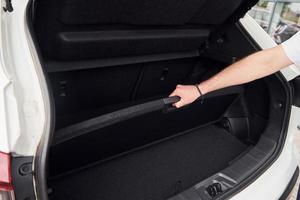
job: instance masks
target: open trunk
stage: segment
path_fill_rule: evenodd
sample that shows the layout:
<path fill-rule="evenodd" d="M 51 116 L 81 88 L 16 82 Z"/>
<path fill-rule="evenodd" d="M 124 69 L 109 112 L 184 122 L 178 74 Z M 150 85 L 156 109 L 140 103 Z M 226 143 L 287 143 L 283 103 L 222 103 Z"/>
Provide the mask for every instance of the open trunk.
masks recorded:
<path fill-rule="evenodd" d="M 40 48 L 43 67 L 47 73 L 55 104 L 55 131 L 53 135 L 48 158 L 48 186 L 50 199 L 67 200 L 97 199 L 106 200 L 158 200 L 167 199 L 188 189 L 201 182 L 195 189 L 202 188 L 197 194 L 200 199 L 210 199 L 224 194 L 235 186 L 267 159 L 275 148 L 279 138 L 285 111 L 278 103 L 285 104 L 287 98 L 282 80 L 276 75 L 245 85 L 236 86 L 209 93 L 204 98 L 204 102 L 199 101 L 180 109 L 174 109 L 171 105 L 179 99 L 167 97 L 178 84 L 194 84 L 207 79 L 238 59 L 256 50 L 256 45 L 244 33 L 237 20 L 254 2 L 237 0 L 227 1 L 176 0 L 160 1 L 133 0 L 129 1 L 113 0 L 90 1 L 76 0 L 45 1 L 39 0 L 33 5 L 34 11 L 32 17 L 36 43 Z"/>

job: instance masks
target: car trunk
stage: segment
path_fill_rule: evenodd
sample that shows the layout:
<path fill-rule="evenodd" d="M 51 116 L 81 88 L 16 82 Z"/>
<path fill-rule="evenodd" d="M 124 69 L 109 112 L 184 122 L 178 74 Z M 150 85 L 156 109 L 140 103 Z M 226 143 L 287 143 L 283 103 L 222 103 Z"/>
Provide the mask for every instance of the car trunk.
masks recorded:
<path fill-rule="evenodd" d="M 197 58 L 189 58 L 147 63 L 137 66 L 128 65 L 122 66 L 115 66 L 101 69 L 81 70 L 69 72 L 58 72 L 49 74 L 56 101 L 56 131 L 53 137 L 50 151 L 49 172 L 49 185 L 52 190 L 50 197 L 56 199 L 165 199 L 187 188 L 225 168 L 254 142 L 249 141 L 247 135 L 249 131 L 247 108 L 243 107 L 245 90 L 243 86 L 235 86 L 206 95 L 203 103 L 199 100 L 189 106 L 179 109 L 172 108 L 171 104 L 166 104 L 162 99 L 166 100 L 168 95 L 175 87 L 177 83 L 191 84 L 208 77 L 218 71 L 220 63 L 211 61 L 205 61 L 205 65 L 199 63 L 201 59 Z M 244 125 L 241 131 L 233 132 L 225 125 L 229 122 L 229 118 Z M 133 69 L 138 68 L 138 76 L 133 81 L 130 77 Z M 66 88 L 61 89 L 61 80 Z M 75 91 L 69 92 L 73 86 Z M 211 63 L 211 70 L 207 67 Z"/>
<path fill-rule="evenodd" d="M 227 3 L 223 1 L 150 1 L 103 1 L 64 0 L 59 2 L 53 1 L 36 1 L 33 22 L 36 42 L 40 49 L 44 69 L 47 74 L 55 105 L 55 128 L 48 158 L 48 183 L 50 199 L 75 199 L 131 200 L 140 199 L 155 200 L 166 199 L 187 189 L 226 168 L 247 153 L 258 142 L 270 119 L 270 86 L 264 78 L 249 84 L 222 89 L 205 95 L 203 102 L 199 100 L 186 107 L 176 109 L 171 105 L 178 100 L 167 97 L 175 88 L 177 84 L 195 84 L 207 79 L 238 59 L 256 50 L 255 46 L 236 23 L 236 19 L 244 13 L 239 11 L 250 5 L 248 1 L 231 1 Z M 209 12 L 217 8 L 214 14 Z"/>

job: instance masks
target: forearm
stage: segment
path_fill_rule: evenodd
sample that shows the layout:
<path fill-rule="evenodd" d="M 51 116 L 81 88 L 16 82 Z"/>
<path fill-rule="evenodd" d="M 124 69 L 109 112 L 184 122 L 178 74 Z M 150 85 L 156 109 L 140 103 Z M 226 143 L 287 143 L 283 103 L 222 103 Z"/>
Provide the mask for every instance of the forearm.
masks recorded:
<path fill-rule="evenodd" d="M 247 57 L 229 66 L 220 72 L 209 79 L 199 84 L 200 92 L 197 89 L 194 85 L 177 85 L 176 89 L 169 96 L 180 96 L 181 100 L 173 105 L 178 108 L 191 103 L 200 97 L 200 93 L 204 94 L 223 88 L 231 86 L 245 83 L 264 77 L 276 72 L 292 63 L 286 55 L 282 47 L 278 45 L 277 47 L 270 49 L 258 52 Z"/>
<path fill-rule="evenodd" d="M 229 66 L 220 72 L 209 79 L 199 84 L 199 88 L 200 88 L 203 94 L 205 94 L 212 91 L 231 86 L 246 83 L 269 75 L 276 72 L 285 67 L 292 64 L 286 56 L 283 51 L 282 47 L 279 46 L 274 48 L 258 52 L 247 57 Z"/>

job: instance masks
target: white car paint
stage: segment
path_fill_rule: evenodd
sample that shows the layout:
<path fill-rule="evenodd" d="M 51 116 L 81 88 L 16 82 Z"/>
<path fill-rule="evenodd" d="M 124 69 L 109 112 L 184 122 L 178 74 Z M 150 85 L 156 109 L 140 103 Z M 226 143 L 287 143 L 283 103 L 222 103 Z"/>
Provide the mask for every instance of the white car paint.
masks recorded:
<path fill-rule="evenodd" d="M 0 34 L 0 60 L 1 65 L 0 74 L 1 79 L 0 84 L 0 151 L 8 153 L 9 152 L 21 155 L 28 156 L 35 155 L 36 149 L 47 126 L 46 119 L 46 110 L 45 103 L 48 90 L 40 84 L 45 83 L 44 76 L 38 70 L 39 65 L 32 54 L 29 44 L 29 36 L 27 31 L 26 14 L 26 8 L 28 0 L 13 1 L 14 12 L 5 12 L 1 9 Z M 5 4 L 1 0 L 1 7 Z"/>
<path fill-rule="evenodd" d="M 29 0 L 16 0 L 12 2 L 15 11 L 6 14 L 1 8 L 0 35 L 0 135 L 0 151 L 5 152 L 13 152 L 22 155 L 30 155 L 34 156 L 39 143 L 43 135 L 49 134 L 50 120 L 50 106 L 48 92 L 45 79 L 42 73 L 42 69 L 26 23 L 26 7 Z M 282 153 L 272 166 L 263 173 L 258 179 L 232 198 L 235 200 L 262 199 L 275 200 L 281 195 L 290 180 L 297 165 L 297 152 L 293 144 L 293 135 L 298 132 L 297 127 L 300 116 L 300 109 L 293 106 L 290 120 L 287 138 Z M 260 28 L 252 18 L 247 15 L 240 22 L 257 43 L 263 48 L 269 48 L 275 45 L 268 35 Z M 293 65 L 281 71 L 288 81 L 300 74 Z"/>
<path fill-rule="evenodd" d="M 288 129 L 288 132 L 285 144 L 281 153 L 277 160 L 256 180 L 242 191 L 233 197 L 232 200 L 267 200 L 279 199 L 289 183 L 297 166 L 298 166 L 299 154 L 293 139 L 295 134 L 300 134 L 300 132 L 298 128 L 300 116 L 300 108 L 293 106 L 292 107 Z M 264 49 L 270 48 L 275 46 L 276 44 L 271 38 L 255 21 L 255 20 L 248 15 L 246 15 L 243 19 L 239 20 L 245 29 L 263 50 Z M 291 80 L 300 74 L 299 70 L 296 66 L 292 65 L 281 71 L 287 80 Z"/>
<path fill-rule="evenodd" d="M 232 200 L 275 200 L 279 199 L 289 183 L 298 165 L 299 155 L 297 148 L 295 147 L 293 139 L 295 134 L 300 134 L 300 132 L 297 128 L 297 124 L 299 123 L 300 115 L 300 108 L 294 107 L 292 107 L 291 117 L 288 129 L 288 133 L 284 147 L 281 154 L 278 158 L 260 177 L 247 187 L 232 198 Z"/>
<path fill-rule="evenodd" d="M 240 18 L 240 22 L 245 29 L 259 46 L 262 48 L 260 49 L 266 49 L 271 48 L 277 46 L 277 45 L 273 39 L 267 34 L 263 28 L 259 26 L 259 25 L 252 17 L 247 14 L 241 19 Z M 296 77 L 300 74 L 300 69 L 295 66 L 296 65 L 292 65 L 290 66 L 285 68 L 281 70 L 281 72 L 288 81 L 291 80 Z"/>

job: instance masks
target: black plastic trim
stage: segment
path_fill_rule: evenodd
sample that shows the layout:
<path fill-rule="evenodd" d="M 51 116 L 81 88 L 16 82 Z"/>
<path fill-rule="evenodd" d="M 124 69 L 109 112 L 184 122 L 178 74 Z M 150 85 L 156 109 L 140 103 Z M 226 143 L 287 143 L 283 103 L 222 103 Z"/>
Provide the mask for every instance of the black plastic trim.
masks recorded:
<path fill-rule="evenodd" d="M 16 199 L 18 200 L 29 199 L 27 200 L 35 199 L 34 185 L 33 180 L 33 173 L 32 169 L 33 157 L 31 156 L 15 156 L 13 155 L 11 160 L 12 168 L 12 172 L 13 186 Z"/>
<path fill-rule="evenodd" d="M 210 29 L 188 29 L 152 29 L 144 30 L 146 29 L 119 30 L 80 31 L 59 32 L 56 36 L 57 42 L 55 58 L 59 60 L 70 60 L 74 61 L 82 59 L 89 59 L 115 57 L 132 56 L 175 52 L 195 50 L 205 43 L 210 33 Z M 82 53 L 83 50 L 85 54 Z"/>
<path fill-rule="evenodd" d="M 165 108 L 168 105 L 178 102 L 181 98 L 177 96 L 156 100 L 141 104 L 136 105 L 116 111 L 87 120 L 67 127 L 57 131 L 52 143 L 54 145 L 58 144 L 65 141 L 88 133 L 104 127 L 109 126 L 122 121 L 126 120 L 151 112 Z"/>
<path fill-rule="evenodd" d="M 300 107 L 300 76 L 297 77 L 290 82 L 292 82 L 293 90 L 293 105 L 298 106 L 296 107 Z"/>

